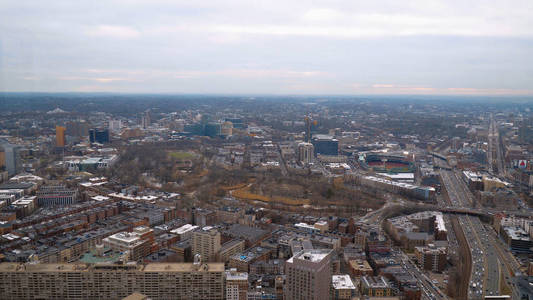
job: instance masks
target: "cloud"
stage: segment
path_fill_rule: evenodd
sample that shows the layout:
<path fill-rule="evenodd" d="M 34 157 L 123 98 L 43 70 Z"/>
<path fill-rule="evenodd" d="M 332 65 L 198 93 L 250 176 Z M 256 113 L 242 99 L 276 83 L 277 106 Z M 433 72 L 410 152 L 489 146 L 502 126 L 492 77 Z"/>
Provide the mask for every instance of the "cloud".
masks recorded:
<path fill-rule="evenodd" d="M 303 20 L 312 21 L 330 21 L 338 19 L 344 16 L 343 15 L 340 11 L 334 9 L 326 8 L 320 8 L 318 9 L 311 9 L 304 13 L 302 18 Z"/>
<path fill-rule="evenodd" d="M 136 38 L 140 36 L 140 32 L 133 28 L 124 26 L 103 25 L 99 25 L 94 28 L 88 29 L 87 34 L 91 36 L 102 37 L 116 38 L 123 39 L 127 39 Z"/>
<path fill-rule="evenodd" d="M 429 95 L 433 94 L 450 95 L 492 95 L 490 96 L 499 95 L 533 95 L 533 90 L 529 89 L 509 89 L 487 88 L 470 88 L 462 87 L 440 88 L 421 86 L 398 85 L 394 84 L 372 84 L 370 89 L 360 86 L 355 89 L 361 92 L 367 92 L 373 94 L 425 94 Z"/>
<path fill-rule="evenodd" d="M 158 0 L 7 1 L 0 6 L 0 75 L 3 90 L 64 91 L 95 88 L 112 91 L 169 92 L 213 92 L 304 93 L 313 91 L 323 93 L 461 93 L 465 94 L 482 93 L 529 93 L 533 79 L 533 17 L 533 0 L 500 1 L 422 0 L 362 0 L 272 1 L 220 0 L 198 1 Z"/>
<path fill-rule="evenodd" d="M 57 78 L 58 80 L 65 81 L 92 81 L 102 83 L 109 83 L 119 81 L 137 81 L 133 79 L 131 79 L 114 77 L 97 77 L 77 76 L 62 76 Z"/>

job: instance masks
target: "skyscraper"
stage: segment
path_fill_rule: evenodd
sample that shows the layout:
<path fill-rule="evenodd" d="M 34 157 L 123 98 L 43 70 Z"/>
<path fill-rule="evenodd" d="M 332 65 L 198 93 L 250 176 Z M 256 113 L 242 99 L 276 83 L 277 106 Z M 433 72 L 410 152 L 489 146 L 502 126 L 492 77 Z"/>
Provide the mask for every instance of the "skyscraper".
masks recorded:
<path fill-rule="evenodd" d="M 110 142 L 109 141 L 109 130 L 107 129 L 90 129 L 89 131 L 89 135 L 90 143 L 98 143 L 102 144 Z"/>
<path fill-rule="evenodd" d="M 294 300 L 318 300 L 329 299 L 330 294 L 331 276 L 331 249 L 312 249 L 301 251 L 292 257 L 287 261 L 285 266 L 286 270 L 286 281 L 284 293 L 285 299 Z"/>
<path fill-rule="evenodd" d="M 143 129 L 145 129 L 150 126 L 151 122 L 151 119 L 150 110 L 146 110 L 141 116 L 141 125 Z"/>
<path fill-rule="evenodd" d="M 0 141 L 0 146 L 4 151 L 4 156 L 5 166 L 9 176 L 13 176 L 19 172 L 21 168 L 20 153 L 20 146 L 11 144 L 6 141 Z"/>
<path fill-rule="evenodd" d="M 110 120 L 109 123 L 109 129 L 110 131 L 115 133 L 119 133 L 122 126 L 121 120 Z"/>
<path fill-rule="evenodd" d="M 313 144 L 305 142 L 303 142 L 298 144 L 298 153 L 299 161 L 303 164 L 308 164 L 312 162 L 313 161 L 314 153 L 314 148 Z"/>
<path fill-rule="evenodd" d="M 67 135 L 81 137 L 87 136 L 89 133 L 89 124 L 84 120 L 80 120 L 78 121 L 71 121 L 67 122 L 66 127 L 66 131 Z"/>
<path fill-rule="evenodd" d="M 333 138 L 332 136 L 319 134 L 313 136 L 312 143 L 314 147 L 315 155 L 315 156 L 319 154 L 324 155 L 329 155 L 334 156 L 338 155 L 338 140 Z"/>
<path fill-rule="evenodd" d="M 65 135 L 66 129 L 66 127 L 60 126 L 56 126 L 56 146 L 59 147 L 65 147 L 66 141 Z"/>

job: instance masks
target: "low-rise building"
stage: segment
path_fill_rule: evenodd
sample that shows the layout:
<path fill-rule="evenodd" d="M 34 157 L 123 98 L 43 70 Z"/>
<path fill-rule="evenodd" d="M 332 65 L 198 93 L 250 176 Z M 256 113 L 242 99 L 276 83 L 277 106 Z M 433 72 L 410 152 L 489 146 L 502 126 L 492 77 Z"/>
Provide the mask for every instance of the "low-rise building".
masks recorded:
<path fill-rule="evenodd" d="M 381 276 L 362 276 L 360 286 L 360 291 L 362 295 L 374 297 L 386 297 L 393 296 L 393 289 L 389 281 L 385 277 Z"/>
<path fill-rule="evenodd" d="M 363 259 L 355 259 L 349 261 L 349 267 L 351 275 L 355 277 L 368 276 L 372 276 L 373 274 L 373 270 L 367 260 Z"/>
<path fill-rule="evenodd" d="M 351 300 L 356 294 L 356 288 L 349 275 L 332 275 L 332 292 L 331 299 L 338 300 Z"/>
<path fill-rule="evenodd" d="M 143 231 L 126 232 L 122 232 L 114 234 L 102 240 L 104 245 L 114 250 L 123 251 L 128 251 L 130 260 L 135 261 L 141 260 L 151 252 L 151 240 L 143 238 L 143 234 L 149 233 L 143 230 Z"/>

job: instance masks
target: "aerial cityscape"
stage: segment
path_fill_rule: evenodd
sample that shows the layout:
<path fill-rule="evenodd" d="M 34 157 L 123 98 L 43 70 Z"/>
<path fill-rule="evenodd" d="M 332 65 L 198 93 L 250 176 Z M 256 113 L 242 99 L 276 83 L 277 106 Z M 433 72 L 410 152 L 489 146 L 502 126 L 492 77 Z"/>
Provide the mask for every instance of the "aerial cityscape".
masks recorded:
<path fill-rule="evenodd" d="M 179 0 L 40 0 L 0 1 L 0 299 L 249 300 L 395 300 L 496 299 L 533 300 L 533 19 L 533 1 L 385 0 L 250 1 L 242 0 L 183 1 Z"/>
<path fill-rule="evenodd" d="M 4 93 L 1 117 L 0 252 L 0 294 L 7 299 L 85 299 L 90 298 L 121 299 L 137 292 L 151 299 L 481 299 L 488 296 L 508 296 L 518 300 L 531 295 L 533 231 L 532 188 L 533 101 L 514 98 L 502 100 L 483 97 L 430 99 L 406 97 L 300 97 L 192 96 Z"/>

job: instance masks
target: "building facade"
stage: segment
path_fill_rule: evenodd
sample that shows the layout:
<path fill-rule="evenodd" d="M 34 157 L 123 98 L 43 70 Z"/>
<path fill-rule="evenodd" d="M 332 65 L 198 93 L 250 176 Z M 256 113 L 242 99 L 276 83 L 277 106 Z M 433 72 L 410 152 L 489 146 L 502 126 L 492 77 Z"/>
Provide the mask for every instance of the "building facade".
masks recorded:
<path fill-rule="evenodd" d="M 318 300 L 329 299 L 331 282 L 331 262 L 332 250 L 328 249 L 315 249 L 311 250 L 303 250 L 292 257 L 285 263 L 286 273 L 286 282 L 284 290 L 284 295 L 285 299 L 298 300 Z"/>
<path fill-rule="evenodd" d="M 212 262 L 216 261 L 216 257 L 221 247 L 221 236 L 217 229 L 210 226 L 206 226 L 193 232 L 192 239 L 192 255 L 200 254 L 202 261 L 207 262 Z"/>
<path fill-rule="evenodd" d="M 313 161 L 314 155 L 314 148 L 313 144 L 304 142 L 298 144 L 298 158 L 299 162 L 305 165 L 305 164 L 309 164 Z"/>
<path fill-rule="evenodd" d="M 34 264 L 0 263 L 0 295 L 5 299 L 121 299 L 135 292 L 141 293 L 152 299 L 200 299 L 213 300 L 224 299 L 224 265 L 216 263 L 212 264 L 177 263 L 156 263 L 143 265 L 131 264 L 118 265 L 110 264 L 93 265 L 79 264 Z"/>
<path fill-rule="evenodd" d="M 66 134 L 66 127 L 60 126 L 56 126 L 56 146 L 59 147 L 65 147 L 66 143 L 65 132 Z"/>
<path fill-rule="evenodd" d="M 76 203 L 79 201 L 78 189 L 70 189 L 63 185 L 51 185 L 49 186 L 42 186 L 37 193 L 37 201 L 39 206 L 57 206 L 68 205 Z"/>

